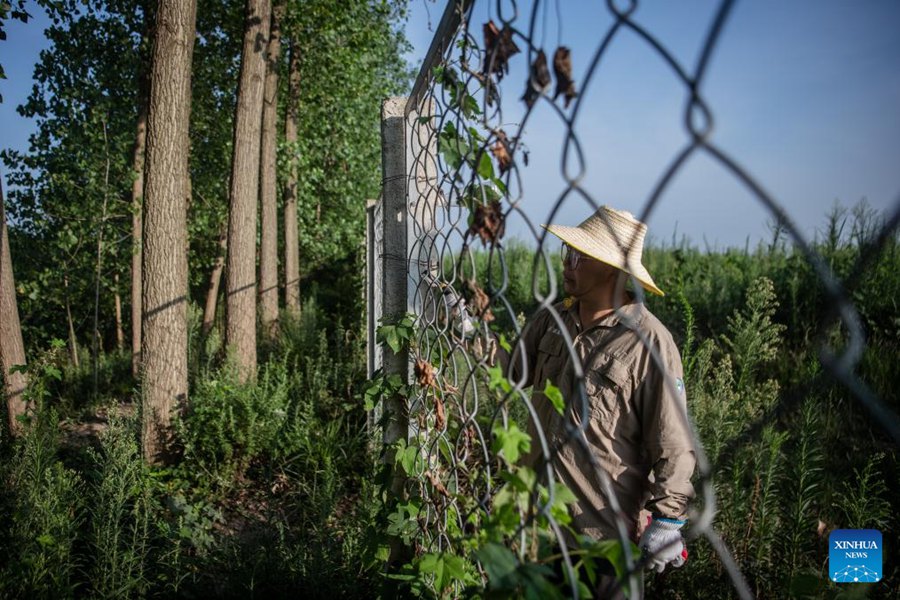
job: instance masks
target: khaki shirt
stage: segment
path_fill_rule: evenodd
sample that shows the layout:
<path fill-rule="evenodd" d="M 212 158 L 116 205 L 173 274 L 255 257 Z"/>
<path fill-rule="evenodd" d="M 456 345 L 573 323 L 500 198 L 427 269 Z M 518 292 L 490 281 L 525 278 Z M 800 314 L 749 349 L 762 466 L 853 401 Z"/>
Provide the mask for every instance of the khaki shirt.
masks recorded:
<path fill-rule="evenodd" d="M 692 439 L 680 413 L 686 410 L 682 364 L 678 350 L 667 328 L 640 303 L 630 302 L 582 332 L 576 303 L 567 300 L 554 306 L 555 312 L 543 309 L 526 328 L 510 359 L 510 380 L 525 387 L 533 385 L 532 402 L 550 449 L 551 463 L 556 477 L 579 498 L 572 511 L 574 530 L 598 539 L 618 538 L 614 514 L 602 489 L 600 478 L 578 438 L 577 429 L 567 435 L 567 428 L 580 427 L 585 418 L 584 437 L 597 464 L 608 473 L 630 537 L 636 539 L 639 513 L 642 507 L 659 517 L 685 519 L 686 505 L 694 493 L 690 481 L 695 465 Z M 527 460 L 539 470 L 543 453 L 534 421 L 528 422 L 533 448 Z M 562 416 L 543 393 L 548 380 L 561 390 L 566 406 Z M 581 389 L 561 327 L 567 331 L 584 372 L 584 394 Z M 649 348 L 656 349 L 665 371 L 658 368 Z"/>

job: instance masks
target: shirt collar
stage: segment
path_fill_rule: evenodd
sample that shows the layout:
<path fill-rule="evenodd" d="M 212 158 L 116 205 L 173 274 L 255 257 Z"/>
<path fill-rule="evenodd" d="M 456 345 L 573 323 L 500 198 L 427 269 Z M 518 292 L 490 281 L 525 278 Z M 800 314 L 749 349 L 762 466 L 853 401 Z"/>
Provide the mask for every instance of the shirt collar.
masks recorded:
<path fill-rule="evenodd" d="M 627 302 L 617 309 L 593 325 L 592 327 L 613 328 L 619 325 L 623 316 L 631 323 L 637 324 L 642 318 L 643 308 L 643 304 L 636 299 L 632 293 L 626 291 Z M 563 302 L 563 308 L 568 314 L 574 324 L 580 324 L 578 312 L 579 301 L 571 297 L 566 297 Z"/>

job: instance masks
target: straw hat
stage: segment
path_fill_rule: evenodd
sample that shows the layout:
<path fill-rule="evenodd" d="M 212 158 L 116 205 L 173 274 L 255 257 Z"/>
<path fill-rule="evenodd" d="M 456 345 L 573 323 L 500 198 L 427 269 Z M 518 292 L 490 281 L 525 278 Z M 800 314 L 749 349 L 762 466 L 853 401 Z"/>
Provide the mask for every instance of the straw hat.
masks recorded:
<path fill-rule="evenodd" d="M 592 215 L 576 227 L 553 225 L 541 225 L 547 230 L 560 238 L 567 244 L 585 255 L 617 268 L 636 278 L 646 290 L 662 296 L 664 292 L 657 287 L 641 261 L 644 238 L 647 230 L 646 224 L 637 220 L 631 213 L 614 209 L 603 205 Z"/>

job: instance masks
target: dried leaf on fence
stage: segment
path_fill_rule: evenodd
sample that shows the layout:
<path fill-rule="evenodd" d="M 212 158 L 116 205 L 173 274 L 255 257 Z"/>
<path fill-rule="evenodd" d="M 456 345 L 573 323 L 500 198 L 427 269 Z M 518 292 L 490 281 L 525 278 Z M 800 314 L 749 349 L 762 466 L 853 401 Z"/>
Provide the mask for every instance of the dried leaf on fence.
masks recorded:
<path fill-rule="evenodd" d="M 439 393 L 434 394 L 436 412 L 435 431 L 442 431 L 446 423 L 446 418 L 445 414 L 444 403 Z"/>
<path fill-rule="evenodd" d="M 485 55 L 483 72 L 487 77 L 496 72 L 498 81 L 508 72 L 508 61 L 515 54 L 521 52 L 513 40 L 511 29 L 507 24 L 501 32 L 491 19 L 483 27 L 484 35 Z"/>
<path fill-rule="evenodd" d="M 430 470 L 425 472 L 425 475 L 428 479 L 430 483 L 434 488 L 439 493 L 446 498 L 452 497 L 442 482 Z"/>
<path fill-rule="evenodd" d="M 529 78 L 525 92 L 522 98 L 530 109 L 537 99 L 547 88 L 551 81 L 551 76 L 548 68 L 546 55 L 543 50 L 539 50 L 536 58 L 531 66 Z"/>
<path fill-rule="evenodd" d="M 471 293 L 471 298 L 468 304 L 472 309 L 475 316 L 485 322 L 489 323 L 495 320 L 490 307 L 490 298 L 478 284 L 476 280 L 471 279 L 466 282 L 467 286 Z"/>
<path fill-rule="evenodd" d="M 445 377 L 442 378 L 443 388 L 446 394 L 459 395 L 459 388 L 450 383 Z"/>
<path fill-rule="evenodd" d="M 484 244 L 495 243 L 504 236 L 505 226 L 504 217 L 500 202 L 495 200 L 487 204 L 483 204 L 476 206 L 471 225 L 468 234 L 479 236 Z"/>
<path fill-rule="evenodd" d="M 414 370 L 417 381 L 418 384 L 423 387 L 436 387 L 435 378 L 435 373 L 433 365 L 424 359 L 417 358 L 415 362 Z"/>
<path fill-rule="evenodd" d="M 569 48 L 561 46 L 555 51 L 553 63 L 554 71 L 557 81 L 556 91 L 553 99 L 556 101 L 560 94 L 565 94 L 565 107 L 568 108 L 570 103 L 577 95 L 574 82 L 572 78 L 572 72 L 571 53 Z"/>
<path fill-rule="evenodd" d="M 497 133 L 497 140 L 490 150 L 498 161 L 499 165 L 500 175 L 502 176 L 505 172 L 509 170 L 512 160 L 509 150 L 507 136 L 503 130 L 499 130 Z"/>

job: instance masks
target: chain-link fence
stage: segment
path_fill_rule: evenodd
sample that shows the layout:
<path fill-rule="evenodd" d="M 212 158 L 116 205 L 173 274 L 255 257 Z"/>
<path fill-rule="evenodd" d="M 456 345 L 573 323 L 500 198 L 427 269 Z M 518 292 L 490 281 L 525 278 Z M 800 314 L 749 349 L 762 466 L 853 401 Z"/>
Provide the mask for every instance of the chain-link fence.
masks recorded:
<path fill-rule="evenodd" d="M 855 374 L 866 345 L 861 317 L 847 290 L 855 281 L 842 281 L 794 223 L 788 210 L 712 139 L 714 109 L 704 97 L 704 78 L 734 2 L 722 1 L 705 33 L 697 64 L 688 68 L 633 17 L 638 3 L 607 3 L 613 24 L 600 32 L 587 70 L 576 79 L 567 47 L 560 45 L 549 55 L 539 31 L 547 10 L 565 10 L 565 3 L 534 2 L 527 14 L 515 3 L 498 2 L 488 22 L 471 22 L 472 0 L 448 5 L 410 97 L 387 100 L 383 108 L 383 196 L 370 210 L 369 241 L 370 375 L 378 371 L 410 388 L 387 387 L 383 439 L 398 470 L 393 489 L 403 503 L 390 532 L 410 543 L 418 554 L 475 555 L 480 563 L 473 584 L 522 592 L 523 581 L 549 580 L 577 597 L 579 575 L 593 559 L 615 557 L 610 547 L 579 537 L 569 509 L 579 505 L 568 488 L 593 486 L 610 522 L 604 537 L 620 542 L 618 582 L 637 598 L 644 592 L 642 571 L 653 559 L 635 548 L 646 515 L 637 515 L 622 471 L 611 473 L 608 453 L 592 430 L 598 417 L 596 372 L 626 405 L 634 400 L 624 392 L 635 373 L 618 374 L 609 353 L 586 342 L 561 288 L 559 242 L 538 225 L 555 222 L 563 204 L 576 200 L 596 211 L 602 191 L 584 184 L 588 140 L 578 136 L 588 108 L 582 105 L 585 90 L 602 84 L 597 70 L 613 40 L 628 34 L 658 56 L 683 86 L 685 143 L 661 172 L 638 217 L 646 223 L 688 158 L 701 153 L 731 174 L 771 213 L 818 281 L 843 335 L 839 351 L 824 343 L 818 350 L 824 373 L 836 379 L 895 443 L 900 437 L 899 417 Z M 619 294 L 613 317 L 640 345 L 629 352 L 643 355 L 645 373 L 662 374 L 653 396 L 683 398 L 682 375 L 655 332 L 646 328 L 629 306 L 644 303 L 648 282 L 638 274 L 643 232 L 619 228 L 601 217 L 598 236 L 614 240 L 630 280 L 630 294 Z M 704 537 L 736 594 L 744 599 L 756 595 L 715 525 L 718 499 L 713 481 L 714 466 L 688 413 L 668 410 L 666 426 L 687 433 L 696 463 L 695 493 L 684 534 L 689 543 Z M 529 152 L 523 131 L 538 108 L 554 115 L 563 142 L 559 164 L 564 187 L 539 223 L 530 219 L 521 177 Z M 809 385 L 782 394 L 714 451 L 720 465 L 742 444 L 763 438 L 767 427 L 801 404 Z M 897 233 L 899 205 L 862 249 L 851 272 L 859 279 Z M 391 352 L 375 342 L 378 322 L 398 328 L 409 313 L 410 343 Z M 534 240 L 534 250 L 506 243 L 506 227 L 514 218 Z M 503 116 L 504 96 L 514 94 L 526 109 L 513 126 Z M 561 356 L 566 367 L 548 377 L 541 377 L 541 351 Z M 510 72 L 509 61 L 519 53 L 527 59 L 528 73 Z M 521 277 L 527 277 L 531 298 L 512 298 Z M 626 443 L 615 430 L 599 437 L 613 446 Z M 563 342 L 557 349 L 541 346 L 550 331 Z M 461 574 L 453 584 L 459 593 L 468 580 Z M 531 388 L 537 379 L 550 384 L 541 390 Z M 584 481 L 565 469 L 575 464 Z M 436 574 L 435 588 L 448 579 Z"/>

